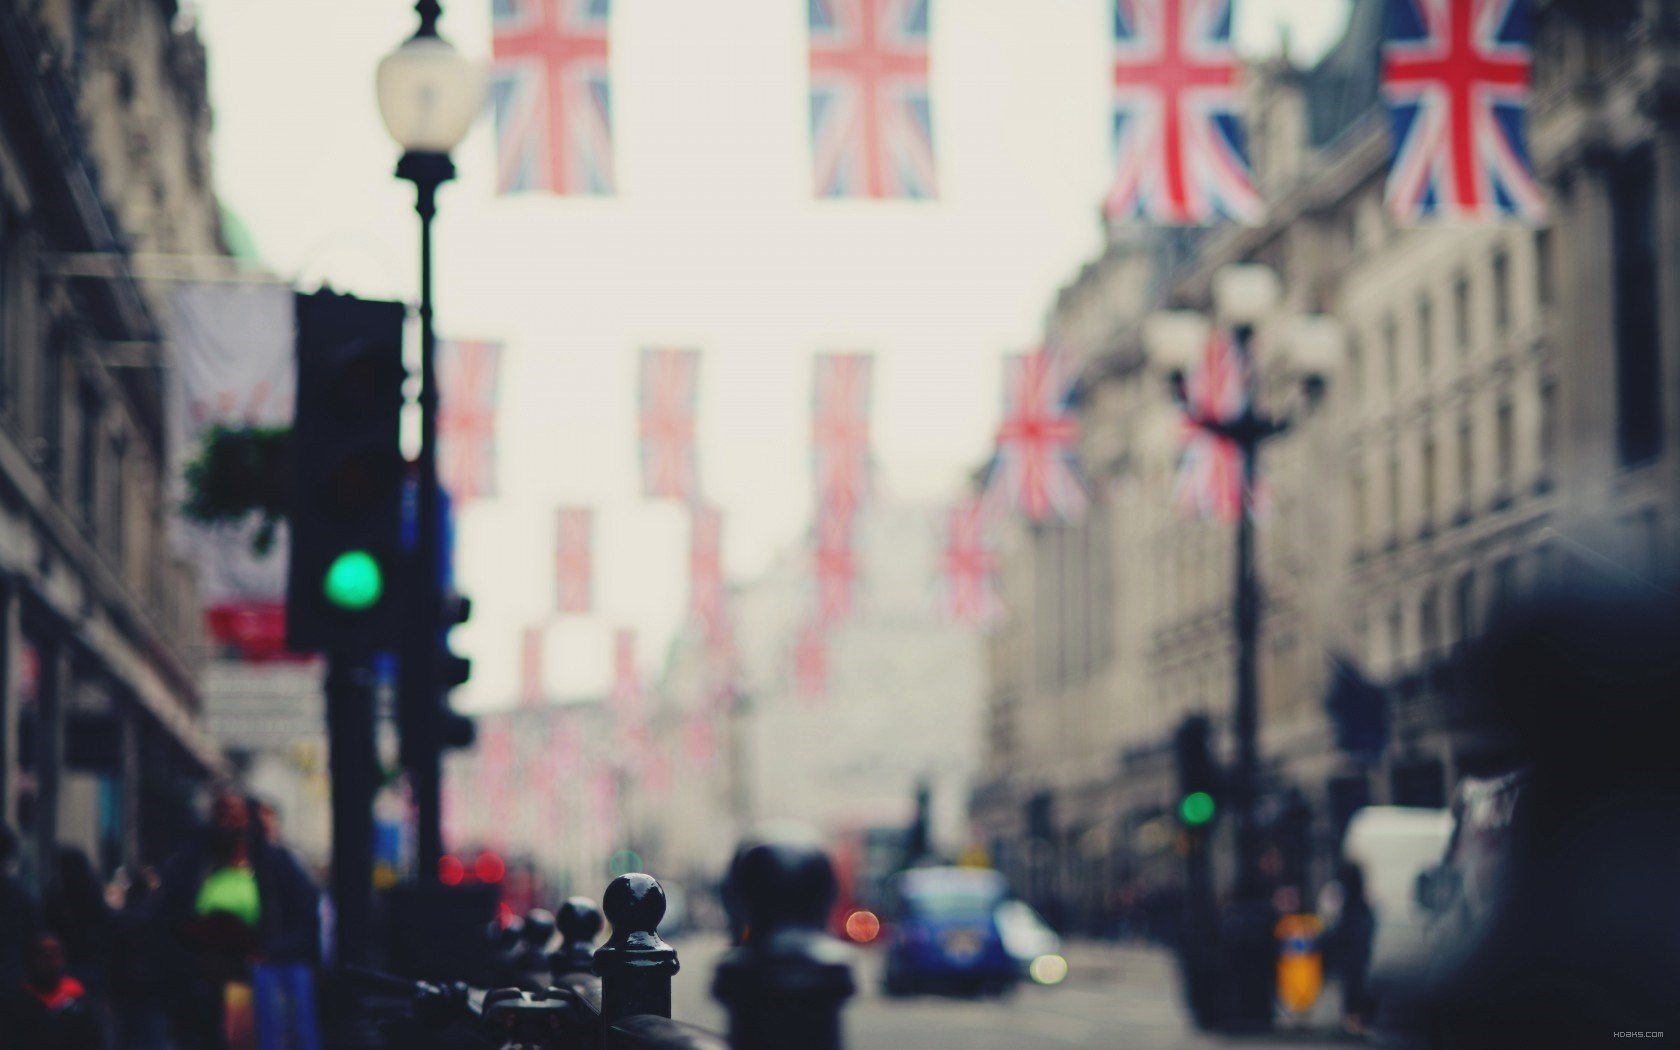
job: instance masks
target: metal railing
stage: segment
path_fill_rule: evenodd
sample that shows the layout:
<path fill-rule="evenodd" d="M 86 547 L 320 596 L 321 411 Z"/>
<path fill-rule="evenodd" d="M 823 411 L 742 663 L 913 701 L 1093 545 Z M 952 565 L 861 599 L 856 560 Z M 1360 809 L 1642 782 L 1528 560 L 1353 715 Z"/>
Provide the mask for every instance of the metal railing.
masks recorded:
<path fill-rule="evenodd" d="M 841 1010 L 855 990 L 849 949 L 823 929 L 837 886 L 828 856 L 813 842 L 765 840 L 743 843 L 733 859 L 723 890 L 732 929 L 742 931 L 717 965 L 711 990 L 730 1015 L 727 1036 L 672 1019 L 672 984 L 679 971 L 678 952 L 657 933 L 666 909 L 665 892 L 653 877 L 639 872 L 618 877 L 606 889 L 600 910 L 588 898 L 569 898 L 556 915 L 534 910 L 514 935 L 501 934 L 496 973 L 507 985 L 479 990 L 464 984 L 418 984 L 364 970 L 348 971 L 349 977 L 408 997 L 407 1018 L 387 1039 L 387 1045 L 552 1050 L 841 1050 Z M 593 944 L 603 925 L 603 914 L 611 935 L 597 948 Z M 557 930 L 562 941 L 556 950 L 546 950 Z"/>

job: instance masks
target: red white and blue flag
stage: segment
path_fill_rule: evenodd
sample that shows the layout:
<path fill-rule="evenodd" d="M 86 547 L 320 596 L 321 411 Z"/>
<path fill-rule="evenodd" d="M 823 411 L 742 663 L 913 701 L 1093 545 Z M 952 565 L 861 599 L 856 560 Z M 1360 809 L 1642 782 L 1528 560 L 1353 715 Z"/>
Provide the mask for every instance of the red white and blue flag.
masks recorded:
<path fill-rule="evenodd" d="M 1535 176 L 1524 129 L 1525 112 L 1530 93 L 1532 24 L 1531 0 L 1388 0 L 1383 62 L 1383 94 L 1391 122 L 1392 156 L 1386 194 L 1391 213 L 1402 223 L 1423 220 L 1474 221 L 1514 217 L 1535 223 L 1544 219 L 1544 197 Z"/>
<path fill-rule="evenodd" d="M 609 68 L 609 27 L 611 0 L 492 0 L 492 38 L 491 97 L 496 127 L 499 193 L 534 192 L 605 195 L 614 192 L 612 95 Z"/>
<path fill-rule="evenodd" d="M 853 613 L 858 569 L 853 546 L 854 518 L 850 515 L 819 510 L 813 554 L 813 564 L 817 593 L 817 624 L 825 627 L 845 619 Z"/>
<path fill-rule="evenodd" d="M 556 511 L 556 612 L 562 615 L 577 615 L 590 613 L 592 606 L 593 575 L 592 556 L 592 535 L 593 513 L 588 507 L 562 507 Z"/>
<path fill-rule="evenodd" d="M 996 434 L 996 452 L 987 481 L 989 500 L 1001 500 L 1033 521 L 1074 519 L 1081 515 L 1088 501 L 1077 463 L 1078 423 L 1070 403 L 1076 376 L 1069 355 L 1050 345 L 1028 354 L 1006 356 L 1004 363 L 1004 416 Z"/>
<path fill-rule="evenodd" d="M 495 494 L 495 425 L 501 352 L 500 343 L 478 340 L 446 340 L 439 343 L 437 360 L 439 392 L 438 433 L 438 466 L 440 482 L 456 504 Z"/>
<path fill-rule="evenodd" d="M 822 511 L 850 518 L 864 501 L 870 486 L 870 458 L 869 438 L 872 356 L 867 354 L 819 354 L 814 361 L 812 416 L 812 452 L 817 504 Z"/>
<path fill-rule="evenodd" d="M 1231 44 L 1232 0 L 1113 0 L 1113 141 L 1116 170 L 1103 210 L 1111 220 L 1171 225 L 1204 225 L 1220 219 L 1252 224 L 1259 221 L 1264 209 L 1247 156 L 1238 89 L 1240 64 Z"/>
<path fill-rule="evenodd" d="M 641 351 L 640 398 L 641 471 L 643 495 L 652 498 L 672 498 L 689 504 L 699 496 L 695 442 L 695 419 L 698 379 L 699 351 L 649 348 Z"/>
<path fill-rule="evenodd" d="M 1180 512 L 1188 517 L 1233 522 L 1243 513 L 1245 485 L 1241 452 L 1235 442 L 1198 425 L 1197 421 L 1222 423 L 1237 420 L 1246 410 L 1248 401 L 1247 354 L 1225 333 L 1216 331 L 1209 337 L 1201 366 L 1189 376 L 1186 384 L 1187 412 L 1184 441 L 1175 488 L 1175 502 Z"/>
<path fill-rule="evenodd" d="M 612 703 L 622 712 L 639 710 L 642 698 L 642 685 L 637 665 L 636 652 L 636 634 L 633 628 L 617 628 L 614 634 L 613 660 Z"/>
<path fill-rule="evenodd" d="M 528 626 L 521 633 L 520 686 L 520 702 L 522 706 L 535 706 L 544 702 L 543 659 L 544 630 L 540 627 Z"/>
<path fill-rule="evenodd" d="M 691 513 L 690 556 L 690 614 L 705 631 L 708 638 L 716 637 L 728 627 L 725 621 L 725 588 L 722 553 L 723 517 L 721 511 L 714 507 L 695 506 Z"/>
<path fill-rule="evenodd" d="M 970 496 L 947 511 L 940 570 L 941 613 L 951 621 L 963 624 L 982 625 L 993 622 L 1000 610 L 995 590 L 996 559 L 988 525 L 989 520 L 984 501 Z"/>
<path fill-rule="evenodd" d="M 792 655 L 794 683 L 797 692 L 807 699 L 816 699 L 826 694 L 829 681 L 828 639 L 824 626 L 814 621 L 805 624 L 799 631 L 794 642 Z"/>
<path fill-rule="evenodd" d="M 807 0 L 810 44 L 810 121 L 816 196 L 831 198 L 932 198 L 937 191 L 929 86 L 929 0 Z"/>

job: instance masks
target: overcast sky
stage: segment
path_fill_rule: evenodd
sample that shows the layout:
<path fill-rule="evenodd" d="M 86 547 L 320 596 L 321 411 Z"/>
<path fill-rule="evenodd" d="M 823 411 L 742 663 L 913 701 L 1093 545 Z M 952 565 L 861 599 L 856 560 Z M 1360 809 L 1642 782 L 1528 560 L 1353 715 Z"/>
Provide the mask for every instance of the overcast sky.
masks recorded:
<path fill-rule="evenodd" d="M 699 434 L 703 492 L 726 511 L 726 563 L 732 579 L 748 580 L 799 536 L 811 512 L 807 438 L 812 354 L 863 349 L 876 353 L 874 444 L 880 491 L 892 498 L 947 500 L 986 453 L 998 412 L 1000 356 L 1034 344 L 1056 289 L 1102 248 L 1097 208 L 1107 177 L 1106 0 L 935 0 L 933 30 L 933 101 L 941 196 L 936 203 L 813 202 L 806 131 L 804 4 L 791 0 L 616 0 L 612 36 L 619 195 L 609 200 L 495 196 L 491 121 L 484 119 L 455 156 L 462 178 L 442 193 L 437 234 L 437 313 L 443 334 L 505 340 L 500 423 L 500 497 L 469 507 L 460 525 L 459 578 L 476 603 L 473 623 L 459 634 L 476 667 L 464 706 L 500 706 L 516 695 L 519 628 L 546 621 L 552 594 L 553 507 L 570 502 L 597 508 L 597 615 L 551 628 L 546 651 L 550 690 L 577 695 L 606 681 L 612 626 L 635 625 L 650 674 L 685 610 L 687 529 L 681 510 L 637 497 L 635 386 L 636 351 L 650 343 L 702 348 Z M 200 28 L 210 52 L 217 185 L 274 270 L 310 289 L 321 280 L 368 297 L 414 298 L 418 266 L 412 188 L 390 177 L 397 153 L 378 121 L 372 69 L 416 24 L 407 0 L 201 0 Z M 1242 46 L 1253 53 L 1272 49 L 1287 24 L 1296 55 L 1312 57 L 1330 43 L 1345 21 L 1344 0 L 1237 0 Z M 447 3 L 442 31 L 470 56 L 488 56 L 489 0 Z"/>

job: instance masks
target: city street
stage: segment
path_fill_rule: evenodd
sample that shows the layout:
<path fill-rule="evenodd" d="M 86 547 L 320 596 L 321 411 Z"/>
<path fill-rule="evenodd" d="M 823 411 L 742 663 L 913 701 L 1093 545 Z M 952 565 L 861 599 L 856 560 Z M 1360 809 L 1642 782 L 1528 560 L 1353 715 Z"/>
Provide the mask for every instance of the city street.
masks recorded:
<path fill-rule="evenodd" d="M 881 995 L 877 975 L 879 952 L 863 951 L 855 969 L 860 991 L 844 1013 L 845 1033 L 853 1045 L 901 1050 L 1026 1050 L 1030 1048 L 1125 1048 L 1129 1050 L 1182 1050 L 1234 1046 L 1255 1050 L 1335 1041 L 1324 1026 L 1335 1014 L 1321 1010 L 1321 1024 L 1313 1030 L 1281 1033 L 1267 1038 L 1224 1039 L 1195 1031 L 1185 1013 L 1170 956 L 1160 949 L 1114 946 L 1086 942 L 1069 945 L 1070 975 L 1064 984 L 1050 989 L 1026 984 L 1004 999 L 963 999 L 929 995 L 897 1000 Z M 710 997 L 709 981 L 724 942 L 708 934 L 674 939 L 683 967 L 674 983 L 674 1016 L 720 1031 L 727 1023 L 721 1008 Z M 1327 993 L 1333 1006 L 1334 988 Z"/>

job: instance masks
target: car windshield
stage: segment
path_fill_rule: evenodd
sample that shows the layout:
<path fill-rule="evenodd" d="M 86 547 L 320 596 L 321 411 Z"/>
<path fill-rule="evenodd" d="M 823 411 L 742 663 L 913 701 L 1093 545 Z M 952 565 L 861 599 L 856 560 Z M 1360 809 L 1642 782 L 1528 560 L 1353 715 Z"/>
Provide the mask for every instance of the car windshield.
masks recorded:
<path fill-rule="evenodd" d="M 906 901 L 908 912 L 915 917 L 939 919 L 966 918 L 977 918 L 990 915 L 997 902 L 996 894 L 952 889 L 923 893 L 908 897 Z"/>

